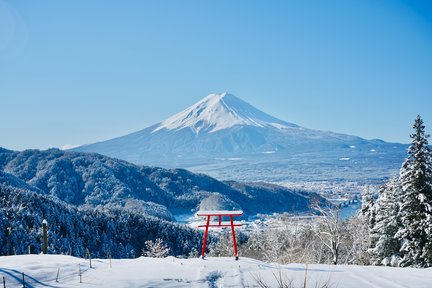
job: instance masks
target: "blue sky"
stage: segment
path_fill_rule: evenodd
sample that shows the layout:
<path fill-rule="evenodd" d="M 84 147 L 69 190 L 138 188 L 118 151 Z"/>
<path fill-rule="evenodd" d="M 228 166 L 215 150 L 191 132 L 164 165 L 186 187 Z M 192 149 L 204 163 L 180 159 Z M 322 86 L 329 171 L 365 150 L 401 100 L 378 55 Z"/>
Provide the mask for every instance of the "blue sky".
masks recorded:
<path fill-rule="evenodd" d="M 60 147 L 69 144 L 84 144 L 108 139 L 142 129 L 186 108 L 210 93 L 228 91 L 266 112 L 281 119 L 314 129 L 327 130 L 389 141 L 408 143 L 414 118 L 418 113 L 425 119 L 427 132 L 432 133 L 432 1 L 369 0 L 311 1 L 105 1 L 91 0 L 58 1 L 0 0 L 0 146 L 13 149 Z"/>

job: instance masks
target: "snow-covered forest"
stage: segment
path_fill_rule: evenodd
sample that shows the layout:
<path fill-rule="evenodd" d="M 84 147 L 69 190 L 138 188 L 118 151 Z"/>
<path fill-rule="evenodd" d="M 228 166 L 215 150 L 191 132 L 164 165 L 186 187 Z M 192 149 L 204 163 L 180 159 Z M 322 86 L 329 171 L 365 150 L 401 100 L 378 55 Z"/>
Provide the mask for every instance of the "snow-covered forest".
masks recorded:
<path fill-rule="evenodd" d="M 430 136 L 426 134 L 423 121 L 418 115 L 413 126 L 415 132 L 411 134 L 412 143 L 408 151 L 408 155 L 401 168 L 399 177 L 392 179 L 383 185 L 379 192 L 377 200 L 373 202 L 373 197 L 369 197 L 362 209 L 368 221 L 370 230 L 370 252 L 372 256 L 372 263 L 378 265 L 398 265 L 404 267 L 432 267 L 432 155 L 427 139 Z"/>
<path fill-rule="evenodd" d="M 153 240 L 157 237 L 162 238 L 169 247 L 174 255 L 187 255 L 200 245 L 202 235 L 199 232 L 185 226 L 151 216 L 147 216 L 118 205 L 113 205 L 101 207 L 77 207 L 66 204 L 51 197 L 38 194 L 28 190 L 0 185 L 0 196 L 2 208 L 0 212 L 0 251 L 1 255 L 36 254 L 41 253 L 42 235 L 42 219 L 49 219 L 48 226 L 49 230 L 48 252 L 54 254 L 64 254 L 85 257 L 87 249 L 94 257 L 105 258 L 109 257 L 120 258 L 128 258 L 140 256 L 147 240 Z"/>

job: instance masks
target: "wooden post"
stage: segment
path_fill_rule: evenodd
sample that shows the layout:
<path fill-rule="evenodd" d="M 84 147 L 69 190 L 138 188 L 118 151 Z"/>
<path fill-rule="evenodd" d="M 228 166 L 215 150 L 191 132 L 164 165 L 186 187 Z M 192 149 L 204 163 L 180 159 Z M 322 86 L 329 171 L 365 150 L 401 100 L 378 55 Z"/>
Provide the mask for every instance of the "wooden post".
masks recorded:
<path fill-rule="evenodd" d="M 88 257 L 89 261 L 90 268 L 92 268 L 91 255 L 89 250 L 87 247 L 86 252 L 86 257 Z"/>
<path fill-rule="evenodd" d="M 79 263 L 79 271 L 80 283 L 82 283 L 82 275 L 80 265 Z"/>
<path fill-rule="evenodd" d="M 204 260 L 206 245 L 207 240 L 209 225 L 210 221 L 210 217 L 212 216 L 208 215 L 207 218 L 206 226 L 205 230 L 203 243 L 202 250 L 202 257 Z"/>
<path fill-rule="evenodd" d="M 308 268 L 308 264 L 306 263 L 305 271 L 304 280 L 304 288 L 308 287 L 307 286 L 307 276 Z"/>
<path fill-rule="evenodd" d="M 31 254 L 31 247 L 32 246 L 28 245 L 28 254 Z"/>
<path fill-rule="evenodd" d="M 45 218 L 42 223 L 43 225 L 43 241 L 42 250 L 43 254 L 47 254 L 47 247 L 48 243 L 47 236 L 47 221 Z"/>
<path fill-rule="evenodd" d="M 56 277 L 56 282 L 60 282 L 58 280 L 59 276 L 60 268 L 59 266 L 58 269 Z"/>
<path fill-rule="evenodd" d="M 6 281 L 4 275 L 3 277 L 3 284 L 4 288 L 6 288 Z"/>
<path fill-rule="evenodd" d="M 11 239 L 11 235 L 12 229 L 11 227 L 7 227 L 7 256 L 10 256 L 12 246 Z"/>
<path fill-rule="evenodd" d="M 22 282 L 23 286 L 21 287 L 25 288 L 25 275 L 23 271 L 22 274 Z"/>
<path fill-rule="evenodd" d="M 232 215 L 228 216 L 230 217 L 230 221 L 232 233 L 234 249 L 234 253 L 235 259 L 236 260 L 240 259 L 238 257 L 237 246 L 235 234 L 233 219 L 233 216 Z"/>

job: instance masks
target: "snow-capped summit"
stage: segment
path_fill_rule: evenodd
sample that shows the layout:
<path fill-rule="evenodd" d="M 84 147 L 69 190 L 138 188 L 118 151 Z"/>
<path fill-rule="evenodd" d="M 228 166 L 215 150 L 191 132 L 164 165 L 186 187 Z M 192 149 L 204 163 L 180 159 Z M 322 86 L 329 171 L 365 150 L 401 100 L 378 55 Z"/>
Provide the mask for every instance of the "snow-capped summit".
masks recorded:
<path fill-rule="evenodd" d="M 364 165 L 366 172 L 376 177 L 376 170 L 371 169 L 371 165 L 383 166 L 382 159 L 388 157 L 390 165 L 400 168 L 401 155 L 405 155 L 406 147 L 377 140 L 367 140 L 354 136 L 305 128 L 276 118 L 263 112 L 233 95 L 228 93 L 215 93 L 207 96 L 195 104 L 161 122 L 127 135 L 105 141 L 78 147 L 72 150 L 86 152 L 95 152 L 139 164 L 167 167 L 179 167 L 193 169 L 198 172 L 203 172 L 226 179 L 244 179 L 237 176 L 243 174 L 253 175 L 247 180 L 265 179 L 285 179 L 286 170 L 291 175 L 303 175 L 308 178 L 306 171 L 315 177 L 317 168 L 326 163 L 332 167 L 318 170 L 328 174 L 319 179 L 328 179 L 335 167 L 340 167 L 343 173 L 348 165 Z"/>
<path fill-rule="evenodd" d="M 156 132 L 163 129 L 170 130 L 180 130 L 185 128 L 189 128 L 197 134 L 201 132 L 206 132 L 210 133 L 240 125 L 260 127 L 273 127 L 281 129 L 291 127 L 298 127 L 298 126 L 278 119 L 267 114 L 259 110 L 242 100 L 231 94 L 225 92 L 211 94 L 195 104 L 189 107 L 181 112 L 170 117 L 156 126 L 152 132 Z"/>

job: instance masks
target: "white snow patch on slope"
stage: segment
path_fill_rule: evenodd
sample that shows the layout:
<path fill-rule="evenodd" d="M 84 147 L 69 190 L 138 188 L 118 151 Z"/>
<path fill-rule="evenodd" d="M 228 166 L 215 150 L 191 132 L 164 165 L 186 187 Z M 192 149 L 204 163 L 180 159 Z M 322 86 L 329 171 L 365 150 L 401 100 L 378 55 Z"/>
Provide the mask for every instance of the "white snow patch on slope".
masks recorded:
<path fill-rule="evenodd" d="M 81 146 L 81 144 L 66 144 L 62 146 L 61 145 L 60 150 L 67 150 L 75 148 Z"/>
<path fill-rule="evenodd" d="M 93 268 L 89 268 L 88 260 L 62 255 L 23 255 L 19 256 L 0 256 L 0 276 L 6 278 L 6 287 L 22 287 L 21 280 L 21 272 L 25 273 L 28 287 L 126 287 L 130 288 L 139 287 L 232 287 L 258 287 L 256 279 L 261 279 L 270 287 L 278 287 L 274 275 L 283 275 L 284 279 L 292 280 L 294 287 L 302 287 L 305 274 L 305 264 L 291 264 L 285 265 L 271 264 L 247 258 L 241 258 L 236 262 L 233 257 L 207 258 L 179 259 L 174 257 L 160 258 L 113 259 L 111 268 L 109 259 L 92 259 Z M 345 265 L 330 265 L 308 264 L 307 287 L 320 287 L 326 283 L 331 287 L 358 288 L 429 288 L 432 281 L 432 268 L 424 269 Z M 78 266 L 82 271 L 82 283 L 79 283 Z M 57 283 L 55 279 L 59 268 L 59 278 Z"/>
<path fill-rule="evenodd" d="M 255 108 L 249 104 L 229 93 L 215 93 L 209 95 L 200 101 L 179 113 L 172 116 L 160 123 L 152 132 L 153 133 L 163 129 L 170 130 L 179 130 L 185 128 L 190 128 L 197 134 L 203 131 L 210 133 L 229 128 L 238 125 L 244 125 L 258 127 L 270 127 L 280 129 L 287 129 L 291 127 L 298 127 L 297 125 L 285 122 L 269 115 Z"/>

